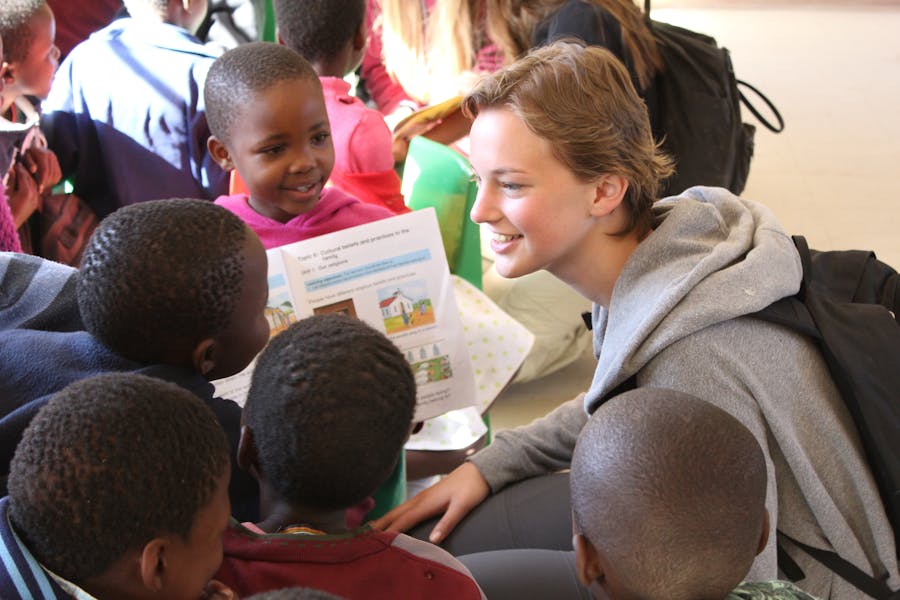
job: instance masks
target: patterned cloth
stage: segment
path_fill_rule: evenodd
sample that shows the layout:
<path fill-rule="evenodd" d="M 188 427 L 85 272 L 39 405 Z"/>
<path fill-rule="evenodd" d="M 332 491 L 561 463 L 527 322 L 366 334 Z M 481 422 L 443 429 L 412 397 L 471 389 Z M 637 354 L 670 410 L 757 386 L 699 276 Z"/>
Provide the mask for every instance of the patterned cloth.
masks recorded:
<path fill-rule="evenodd" d="M 767 581 L 765 582 L 744 582 L 727 595 L 725 600 L 818 600 L 813 596 L 808 594 L 790 582 L 784 581 Z"/>
<path fill-rule="evenodd" d="M 21 252 L 21 246 L 15 225 L 13 216 L 5 194 L 5 187 L 0 183 L 0 251 L 7 252 Z"/>
<path fill-rule="evenodd" d="M 8 519 L 8 498 L 3 498 L 0 502 L 0 598 L 7 600 L 67 600 L 73 596 L 63 589 L 58 578 L 38 562 L 14 531 Z"/>

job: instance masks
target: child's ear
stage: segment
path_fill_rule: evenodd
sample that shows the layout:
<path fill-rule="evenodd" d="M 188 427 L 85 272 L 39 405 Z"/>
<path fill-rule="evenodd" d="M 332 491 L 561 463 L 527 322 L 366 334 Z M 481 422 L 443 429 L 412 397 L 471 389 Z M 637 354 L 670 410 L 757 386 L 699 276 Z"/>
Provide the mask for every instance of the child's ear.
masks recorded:
<path fill-rule="evenodd" d="M 366 28 L 365 19 L 363 19 L 356 31 L 352 39 L 353 48 L 356 52 L 365 48 L 367 44 L 367 35 Z"/>
<path fill-rule="evenodd" d="M 620 205 L 628 188 L 628 182 L 623 176 L 614 174 L 607 174 L 600 177 L 596 182 L 596 191 L 594 199 L 591 206 L 591 215 L 599 217 L 609 215 L 612 211 Z"/>
<path fill-rule="evenodd" d="M 140 569 L 141 581 L 144 588 L 153 592 L 158 593 L 162 590 L 165 572 L 168 567 L 166 553 L 168 541 L 164 538 L 155 538 L 146 543 L 140 557 Z"/>
<path fill-rule="evenodd" d="M 573 546 L 575 550 L 576 567 L 578 579 L 584 587 L 588 587 L 595 581 L 599 579 L 603 576 L 603 572 L 596 549 L 584 535 L 580 534 L 574 534 L 573 539 Z"/>
<path fill-rule="evenodd" d="M 194 348 L 191 354 L 191 362 L 197 372 L 204 376 L 211 372 L 215 367 L 214 353 L 215 349 L 215 340 L 212 338 L 207 338 L 200 341 Z"/>
<path fill-rule="evenodd" d="M 765 549 L 770 533 L 770 519 L 769 514 L 767 509 L 764 509 L 764 516 L 762 528 L 756 554 L 759 555 Z"/>
<path fill-rule="evenodd" d="M 225 171 L 231 171 L 235 169 L 234 164 L 226 147 L 217 137 L 212 135 L 208 138 L 207 145 L 210 155 L 217 164 Z"/>
<path fill-rule="evenodd" d="M 255 476 L 258 472 L 258 453 L 253 432 L 250 427 L 243 425 L 241 429 L 237 452 L 237 464 L 243 470 Z"/>
<path fill-rule="evenodd" d="M 0 74 L 2 74 L 3 80 L 5 86 L 10 86 L 14 84 L 16 80 L 17 64 L 4 61 L 0 67 Z"/>

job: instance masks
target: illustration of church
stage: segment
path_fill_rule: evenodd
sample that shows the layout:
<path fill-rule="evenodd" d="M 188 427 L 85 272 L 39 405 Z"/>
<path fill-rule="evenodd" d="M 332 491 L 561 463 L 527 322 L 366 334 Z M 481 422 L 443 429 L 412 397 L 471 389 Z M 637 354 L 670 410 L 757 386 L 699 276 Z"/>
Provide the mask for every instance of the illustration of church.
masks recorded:
<path fill-rule="evenodd" d="M 396 316 L 407 315 L 412 313 L 414 309 L 414 303 L 397 289 L 392 296 L 380 302 L 379 306 L 381 310 L 383 318 L 387 319 Z"/>

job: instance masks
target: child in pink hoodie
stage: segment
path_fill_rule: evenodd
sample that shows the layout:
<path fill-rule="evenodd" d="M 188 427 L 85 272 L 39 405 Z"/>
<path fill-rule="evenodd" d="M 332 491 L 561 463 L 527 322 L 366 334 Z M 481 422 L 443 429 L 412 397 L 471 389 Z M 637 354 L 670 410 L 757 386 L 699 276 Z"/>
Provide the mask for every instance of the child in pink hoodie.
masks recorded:
<path fill-rule="evenodd" d="M 335 163 L 330 125 L 320 80 L 308 62 L 295 52 L 285 47 L 268 43 L 250 43 L 226 52 L 209 69 L 204 92 L 211 135 L 208 144 L 211 155 L 224 170 L 237 170 L 250 193 L 219 197 L 215 202 L 241 217 L 258 235 L 267 249 L 392 216 L 392 212 L 383 206 L 361 202 L 335 187 L 325 187 Z"/>

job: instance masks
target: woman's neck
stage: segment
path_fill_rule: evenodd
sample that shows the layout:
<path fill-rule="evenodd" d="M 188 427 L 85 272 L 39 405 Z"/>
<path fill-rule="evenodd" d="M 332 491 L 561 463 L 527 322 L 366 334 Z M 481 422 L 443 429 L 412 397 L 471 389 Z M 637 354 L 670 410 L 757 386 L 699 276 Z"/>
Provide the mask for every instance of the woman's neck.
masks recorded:
<path fill-rule="evenodd" d="M 622 235 L 614 235 L 598 228 L 591 233 L 573 255 L 559 265 L 551 265 L 548 270 L 592 302 L 608 308 L 610 304 L 615 285 L 624 267 L 631 255 L 646 236 L 641 237 L 635 232 Z"/>

